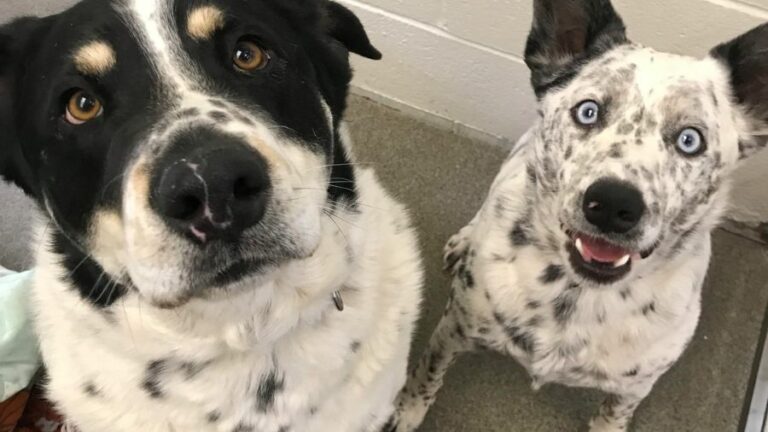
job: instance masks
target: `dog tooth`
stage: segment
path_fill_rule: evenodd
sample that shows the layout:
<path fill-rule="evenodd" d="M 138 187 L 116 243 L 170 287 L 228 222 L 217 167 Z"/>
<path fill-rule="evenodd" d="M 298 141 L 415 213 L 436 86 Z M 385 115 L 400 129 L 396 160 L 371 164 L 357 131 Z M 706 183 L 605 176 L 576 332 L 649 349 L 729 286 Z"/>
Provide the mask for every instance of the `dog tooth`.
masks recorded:
<path fill-rule="evenodd" d="M 580 254 L 583 259 L 587 262 L 591 262 L 591 258 L 587 257 L 585 254 L 583 244 L 581 238 L 576 238 L 574 243 L 576 248 Z"/>
<path fill-rule="evenodd" d="M 630 256 L 629 254 L 618 260 L 614 263 L 614 268 L 618 268 L 622 267 L 628 263 L 631 258 L 631 254 Z"/>

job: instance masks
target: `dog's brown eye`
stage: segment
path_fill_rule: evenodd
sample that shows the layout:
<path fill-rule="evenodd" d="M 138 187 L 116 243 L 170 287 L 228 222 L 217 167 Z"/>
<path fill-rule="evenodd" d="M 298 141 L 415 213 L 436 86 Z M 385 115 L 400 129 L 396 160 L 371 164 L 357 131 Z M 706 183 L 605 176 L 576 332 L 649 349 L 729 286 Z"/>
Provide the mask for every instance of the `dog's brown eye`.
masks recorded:
<path fill-rule="evenodd" d="M 266 51 L 255 42 L 248 40 L 240 40 L 236 46 L 233 58 L 233 62 L 236 68 L 245 72 L 254 72 L 265 68 L 269 62 L 270 58 Z"/>
<path fill-rule="evenodd" d="M 103 111 L 103 107 L 101 103 L 97 98 L 83 90 L 74 91 L 67 104 L 66 115 L 66 120 L 70 123 L 76 125 L 80 125 L 90 121 L 100 116 Z"/>

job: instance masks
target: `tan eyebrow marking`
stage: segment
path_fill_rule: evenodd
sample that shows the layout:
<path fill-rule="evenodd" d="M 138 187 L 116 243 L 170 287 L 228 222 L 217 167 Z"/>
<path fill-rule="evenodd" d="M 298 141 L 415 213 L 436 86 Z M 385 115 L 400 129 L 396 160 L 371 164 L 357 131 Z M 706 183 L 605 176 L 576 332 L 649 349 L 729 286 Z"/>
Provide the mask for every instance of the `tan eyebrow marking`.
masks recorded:
<path fill-rule="evenodd" d="M 73 60 L 76 68 L 80 72 L 87 75 L 100 76 L 104 75 L 114 68 L 117 62 L 117 57 L 113 48 L 107 43 L 103 41 L 92 41 L 78 49 L 73 56 Z"/>
<path fill-rule="evenodd" d="M 225 23 L 224 14 L 218 7 L 208 5 L 199 7 L 191 11 L 188 16 L 187 27 L 187 32 L 192 39 L 200 40 L 204 40 L 209 38 L 218 30 L 224 27 Z"/>

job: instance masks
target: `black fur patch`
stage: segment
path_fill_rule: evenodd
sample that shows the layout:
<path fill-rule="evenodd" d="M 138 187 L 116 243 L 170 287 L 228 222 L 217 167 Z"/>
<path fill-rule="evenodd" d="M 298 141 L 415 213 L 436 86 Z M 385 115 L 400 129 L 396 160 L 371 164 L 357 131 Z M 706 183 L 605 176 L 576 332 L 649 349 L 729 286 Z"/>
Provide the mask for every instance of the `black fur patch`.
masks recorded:
<path fill-rule="evenodd" d="M 144 379 L 142 383 L 142 387 L 152 399 L 160 399 L 165 397 L 165 394 L 162 388 L 162 383 L 161 379 L 163 374 L 166 372 L 168 360 L 163 359 L 152 362 L 147 366 Z"/>
<path fill-rule="evenodd" d="M 553 315 L 557 322 L 562 325 L 566 324 L 574 313 L 576 309 L 576 305 L 581 293 L 581 288 L 575 288 L 564 291 L 554 301 L 552 305 L 553 309 Z"/>
<path fill-rule="evenodd" d="M 76 246 L 58 230 L 53 236 L 53 251 L 61 257 L 61 263 L 67 273 L 61 276 L 64 282 L 73 285 L 83 299 L 87 300 L 93 306 L 102 309 L 109 308 L 129 292 L 126 287 L 111 279 L 97 262 L 82 253 L 80 248 Z"/>
<path fill-rule="evenodd" d="M 257 409 L 261 412 L 265 412 L 272 408 L 274 404 L 276 396 L 283 391 L 285 383 L 283 378 L 279 378 L 276 371 L 272 371 L 262 380 L 257 389 Z"/>
<path fill-rule="evenodd" d="M 211 119 L 218 123 L 225 123 L 230 121 L 231 119 L 229 115 L 225 112 L 221 111 L 212 111 L 208 113 L 208 115 Z"/>
<path fill-rule="evenodd" d="M 232 432 L 253 432 L 255 431 L 255 427 L 253 425 L 249 425 L 244 423 L 240 423 L 236 425 L 234 429 L 232 429 Z"/>
<path fill-rule="evenodd" d="M 656 307 L 655 302 L 651 302 L 643 306 L 642 310 L 641 310 L 643 315 L 646 316 L 650 315 L 652 313 L 656 312 Z"/>
<path fill-rule="evenodd" d="M 524 222 L 517 221 L 510 233 L 510 239 L 513 246 L 518 247 L 526 246 L 532 243 L 527 228 Z"/>
<path fill-rule="evenodd" d="M 93 382 L 89 381 L 83 385 L 83 390 L 85 394 L 91 397 L 97 397 L 101 395 L 101 393 L 97 386 L 93 383 Z"/>
<path fill-rule="evenodd" d="M 562 265 L 550 264 L 543 272 L 539 278 L 540 283 L 549 284 L 554 283 L 560 280 L 564 277 L 564 271 Z"/>

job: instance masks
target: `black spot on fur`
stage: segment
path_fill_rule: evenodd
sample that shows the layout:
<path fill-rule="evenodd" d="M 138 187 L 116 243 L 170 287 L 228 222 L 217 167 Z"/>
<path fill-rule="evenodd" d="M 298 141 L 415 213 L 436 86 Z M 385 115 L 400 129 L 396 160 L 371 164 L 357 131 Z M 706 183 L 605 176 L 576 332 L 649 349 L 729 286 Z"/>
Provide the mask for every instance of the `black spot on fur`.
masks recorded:
<path fill-rule="evenodd" d="M 225 123 L 230 121 L 231 120 L 230 116 L 226 113 L 222 111 L 212 111 L 208 113 L 208 114 L 211 119 L 219 123 Z"/>
<path fill-rule="evenodd" d="M 236 112 L 234 115 L 236 119 L 240 122 L 250 126 L 254 125 L 254 121 L 250 118 L 242 114 Z"/>
<path fill-rule="evenodd" d="M 596 318 L 596 322 L 597 320 L 598 324 L 604 324 L 606 320 L 606 312 L 605 310 L 601 310 L 597 315 Z"/>
<path fill-rule="evenodd" d="M 353 353 L 357 353 L 361 347 L 361 342 L 357 340 L 356 340 L 351 343 L 350 348 Z"/>
<path fill-rule="evenodd" d="M 261 412 L 265 412 L 272 408 L 275 401 L 276 395 L 283 391 L 284 387 L 284 379 L 278 377 L 277 372 L 272 371 L 260 382 L 257 392 L 257 409 Z"/>
<path fill-rule="evenodd" d="M 558 281 L 562 279 L 564 275 L 563 267 L 559 265 L 554 264 L 550 264 L 544 271 L 539 278 L 539 281 L 546 284 L 550 284 Z"/>
<path fill-rule="evenodd" d="M 532 354 L 535 349 L 535 337 L 530 333 L 514 325 L 508 325 L 504 327 L 505 332 L 513 342 L 513 344 L 528 354 Z"/>
<path fill-rule="evenodd" d="M 227 106 L 223 101 L 216 99 L 209 99 L 209 103 L 214 106 L 220 108 L 226 108 Z"/>
<path fill-rule="evenodd" d="M 242 422 L 235 426 L 235 428 L 231 431 L 234 432 L 254 432 L 256 428 L 252 425 L 248 425 Z"/>
<path fill-rule="evenodd" d="M 187 109 L 180 111 L 177 115 L 178 118 L 183 118 L 197 116 L 200 114 L 200 110 L 196 108 L 187 108 Z"/>
<path fill-rule="evenodd" d="M 568 160 L 572 157 L 573 151 L 573 147 L 572 145 L 568 145 L 566 148 L 564 155 L 564 159 L 567 160 Z"/>
<path fill-rule="evenodd" d="M 574 313 L 576 309 L 576 304 L 581 293 L 579 287 L 571 290 L 568 290 L 560 294 L 554 301 L 552 305 L 553 307 L 553 315 L 557 322 L 562 325 L 566 324 Z"/>
<path fill-rule="evenodd" d="M 457 323 L 455 329 L 455 335 L 460 339 L 465 339 L 466 336 L 465 331 L 461 324 L 462 323 Z"/>
<path fill-rule="evenodd" d="M 194 378 L 206 368 L 211 362 L 190 362 L 182 362 L 179 366 L 180 371 L 184 374 L 185 379 L 190 380 Z"/>
<path fill-rule="evenodd" d="M 473 274 L 470 270 L 465 270 L 463 280 L 464 278 L 464 283 L 467 288 L 474 288 L 475 284 L 475 280 Z"/>
<path fill-rule="evenodd" d="M 655 302 L 652 301 L 644 306 L 643 305 L 642 311 L 643 316 L 647 316 L 650 314 L 655 312 L 656 310 Z"/>
<path fill-rule="evenodd" d="M 505 324 L 506 320 L 504 316 L 500 313 L 500 312 L 496 311 L 494 313 L 494 318 L 498 324 L 502 325 L 503 326 Z"/>
<path fill-rule="evenodd" d="M 529 245 L 531 242 L 525 223 L 526 222 L 518 221 L 514 226 L 510 234 L 510 238 L 513 246 L 518 247 Z"/>
<path fill-rule="evenodd" d="M 527 173 L 529 182 L 534 185 L 537 183 L 537 175 L 534 167 L 532 164 L 528 164 L 526 168 Z"/>
<path fill-rule="evenodd" d="M 94 383 L 89 381 L 90 382 L 86 382 L 83 386 L 83 390 L 85 394 L 91 397 L 97 397 L 101 395 L 101 393 Z"/>
<path fill-rule="evenodd" d="M 528 320 L 526 324 L 529 327 L 535 328 L 539 326 L 543 320 L 542 316 L 538 315 L 535 315 Z"/>
<path fill-rule="evenodd" d="M 539 301 L 531 300 L 532 301 L 528 301 L 526 305 L 527 308 L 533 310 L 539 309 L 541 307 L 541 303 Z"/>
<path fill-rule="evenodd" d="M 623 153 L 621 149 L 621 144 L 619 143 L 614 143 L 611 148 L 609 155 L 611 158 L 618 159 L 623 157 Z"/>
<path fill-rule="evenodd" d="M 381 429 L 381 432 L 394 432 L 398 426 L 395 419 L 394 415 L 390 417 L 390 418 Z"/>
<path fill-rule="evenodd" d="M 631 288 L 627 287 L 627 288 L 622 289 L 619 293 L 622 299 L 622 300 L 626 300 L 631 297 L 632 293 L 631 292 Z"/>
<path fill-rule="evenodd" d="M 208 413 L 206 417 L 207 421 L 210 423 L 215 423 L 219 421 L 221 417 L 221 413 L 218 411 L 213 411 L 209 413 Z"/>
<path fill-rule="evenodd" d="M 144 379 L 142 383 L 142 387 L 148 394 L 151 398 L 156 399 L 163 398 L 165 395 L 161 387 L 161 376 L 165 373 L 167 366 L 167 360 L 161 359 L 152 362 L 147 366 Z"/>
<path fill-rule="evenodd" d="M 637 376 L 639 372 L 639 368 L 637 367 L 634 368 L 628 371 L 623 374 L 624 377 L 632 377 Z"/>

